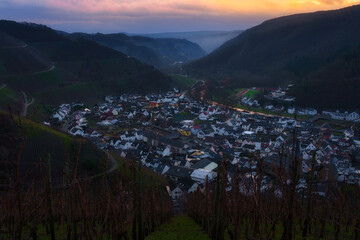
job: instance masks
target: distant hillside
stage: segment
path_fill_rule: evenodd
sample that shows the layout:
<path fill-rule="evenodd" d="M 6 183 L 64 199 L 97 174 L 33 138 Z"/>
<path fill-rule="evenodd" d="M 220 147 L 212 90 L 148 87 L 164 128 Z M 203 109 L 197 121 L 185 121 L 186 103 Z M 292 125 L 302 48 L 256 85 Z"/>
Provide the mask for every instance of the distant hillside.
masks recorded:
<path fill-rule="evenodd" d="M 65 34 L 65 36 L 75 39 L 84 38 L 114 49 L 124 53 L 141 61 L 147 64 L 152 65 L 158 68 L 164 68 L 188 62 L 202 57 L 205 55 L 205 51 L 198 45 L 189 41 L 182 39 L 173 39 L 171 38 L 157 39 L 139 36 L 128 36 L 124 34 L 96 34 L 75 33 L 71 34 Z"/>
<path fill-rule="evenodd" d="M 316 104 L 321 102 L 320 107 L 336 107 L 323 97 L 328 96 L 321 93 L 322 89 L 332 89 L 337 92 L 345 92 L 347 86 L 342 79 L 349 79 L 345 71 L 340 71 L 335 74 L 330 74 L 333 64 L 341 64 L 343 56 L 348 51 L 353 51 L 360 43 L 360 5 L 337 10 L 293 15 L 270 20 L 246 31 L 236 38 L 228 42 L 211 54 L 186 66 L 185 69 L 192 74 L 205 76 L 214 80 L 222 80 L 229 77 L 234 85 L 243 86 L 277 86 L 284 83 L 295 82 L 298 89 L 302 89 L 303 95 L 306 88 L 306 84 L 319 87 L 309 91 L 307 101 L 300 97 L 298 103 L 302 105 L 308 102 Z M 359 97 L 349 92 L 345 99 L 336 94 L 331 96 L 338 107 L 360 107 Z M 359 63 L 354 62 L 355 66 L 360 67 Z M 323 80 L 320 76 L 328 76 Z M 295 92 L 297 96 L 302 95 Z M 353 75 L 352 79 L 357 78 Z"/>
<path fill-rule="evenodd" d="M 152 92 L 170 89 L 173 85 L 172 79 L 152 67 L 122 53 L 89 40 L 81 39 L 72 40 L 45 26 L 33 24 L 20 23 L 2 20 L 0 24 L 0 32 L 5 33 L 0 35 L 0 42 L 6 43 L 8 47 L 0 48 L 0 84 L 5 83 L 13 89 L 26 91 L 32 95 L 49 103 L 57 104 L 63 101 L 97 99 L 109 94 L 114 94 L 122 92 Z M 55 64 L 55 68 L 48 68 L 53 63 Z"/>
<path fill-rule="evenodd" d="M 172 32 L 166 33 L 146 34 L 142 35 L 155 38 L 172 38 L 185 39 L 198 44 L 208 53 L 210 53 L 220 46 L 224 43 L 236 37 L 244 31 L 241 30 L 234 31 L 208 31 L 186 32 Z"/>

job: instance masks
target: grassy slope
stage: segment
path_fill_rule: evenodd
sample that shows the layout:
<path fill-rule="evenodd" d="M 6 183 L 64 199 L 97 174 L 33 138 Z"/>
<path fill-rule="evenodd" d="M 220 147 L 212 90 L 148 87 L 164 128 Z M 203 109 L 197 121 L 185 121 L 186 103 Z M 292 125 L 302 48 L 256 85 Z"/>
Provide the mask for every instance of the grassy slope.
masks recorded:
<path fill-rule="evenodd" d="M 22 101 L 21 97 L 18 92 L 13 90 L 6 86 L 6 87 L 1 88 L 2 86 L 0 83 L 0 110 L 7 111 L 8 111 L 8 105 L 10 105 L 12 109 L 13 112 L 15 113 L 21 109 L 21 105 L 20 102 Z"/>
<path fill-rule="evenodd" d="M 61 176 L 65 162 L 70 161 L 71 166 L 74 166 L 78 156 L 79 162 L 80 172 L 89 175 L 104 171 L 104 163 L 105 155 L 102 151 L 97 149 L 94 145 L 82 138 L 76 138 L 43 125 L 34 122 L 27 119 L 21 119 L 22 123 L 22 135 L 25 140 L 22 154 L 21 167 L 24 173 L 31 173 L 32 176 L 39 176 L 39 168 L 41 161 L 45 161 L 50 157 L 52 164 L 53 174 L 55 178 Z M 13 124 L 11 130 L 15 136 L 20 136 L 20 129 Z M 0 112 L 1 116 L 6 113 Z"/>
<path fill-rule="evenodd" d="M 195 79 L 189 78 L 183 75 L 175 74 L 171 74 L 170 76 L 180 87 L 186 89 L 184 88 L 188 88 L 192 86 L 196 81 Z"/>
<path fill-rule="evenodd" d="M 205 240 L 210 239 L 203 231 L 200 226 L 195 223 L 192 219 L 187 216 L 174 216 L 168 223 L 164 224 L 155 232 L 149 235 L 145 240 Z"/>
<path fill-rule="evenodd" d="M 79 152 L 79 163 L 81 168 L 92 174 L 103 170 L 103 161 L 105 157 L 104 153 L 96 148 L 96 147 L 89 142 L 81 138 L 74 138 L 68 135 L 40 124 L 35 123 L 25 119 L 24 126 L 25 124 L 25 136 L 27 136 L 28 140 L 24 150 L 24 156 L 27 156 L 27 161 L 36 163 L 41 159 L 46 159 L 49 154 L 55 165 L 61 168 L 70 157 L 73 162 Z"/>
<path fill-rule="evenodd" d="M 146 186 L 147 186 L 151 185 L 164 187 L 168 185 L 168 181 L 164 176 L 160 175 L 149 169 L 145 167 L 141 167 L 142 177 L 142 183 Z M 118 172 L 124 177 L 128 179 L 131 179 L 132 175 L 130 168 L 130 164 L 131 164 L 130 160 L 124 159 L 116 154 L 112 154 L 112 155 L 116 160 L 118 164 Z"/>
<path fill-rule="evenodd" d="M 36 122 L 43 122 L 48 120 L 50 115 L 53 113 L 53 107 L 49 105 L 46 105 L 41 102 L 36 97 L 33 103 L 33 104 L 28 107 L 28 112 L 27 117 L 31 119 Z"/>

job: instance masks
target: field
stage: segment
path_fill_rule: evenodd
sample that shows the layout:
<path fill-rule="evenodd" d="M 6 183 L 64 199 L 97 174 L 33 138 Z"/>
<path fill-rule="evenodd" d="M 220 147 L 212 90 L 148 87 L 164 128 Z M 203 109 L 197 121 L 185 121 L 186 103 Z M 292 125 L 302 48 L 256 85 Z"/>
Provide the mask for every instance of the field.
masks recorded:
<path fill-rule="evenodd" d="M 230 97 L 237 98 L 245 97 L 250 98 L 254 98 L 257 94 L 261 92 L 260 90 L 249 88 L 238 88 L 234 89 L 227 89 L 226 91 Z"/>
<path fill-rule="evenodd" d="M 194 83 L 196 83 L 197 80 L 196 80 L 192 78 L 187 77 L 183 75 L 175 74 L 171 74 L 170 77 L 174 80 L 183 88 L 187 88 L 191 87 Z"/>
<path fill-rule="evenodd" d="M 257 94 L 261 92 L 261 91 L 255 89 L 239 88 L 234 90 L 233 91 L 232 89 L 230 93 L 232 97 L 241 97 L 254 98 Z"/>
<path fill-rule="evenodd" d="M 192 219 L 187 216 L 179 215 L 181 216 L 176 216 L 169 220 L 169 222 L 160 226 L 158 230 L 147 237 L 146 240 L 206 240 L 211 239 L 207 235 L 201 228 L 200 226 L 195 223 Z"/>

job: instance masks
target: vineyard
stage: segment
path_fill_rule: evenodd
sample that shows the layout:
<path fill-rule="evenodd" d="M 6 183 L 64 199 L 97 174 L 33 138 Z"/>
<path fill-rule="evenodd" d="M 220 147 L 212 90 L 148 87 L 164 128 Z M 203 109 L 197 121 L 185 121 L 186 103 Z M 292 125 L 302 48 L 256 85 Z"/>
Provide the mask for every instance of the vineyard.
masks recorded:
<path fill-rule="evenodd" d="M 336 186 L 333 181 L 321 182 L 327 189 L 325 195 L 318 194 L 316 188 L 321 180 L 314 176 L 316 159 L 314 154 L 310 172 L 307 177 L 307 189 L 299 191 L 298 186 L 300 175 L 300 159 L 297 155 L 296 147 L 289 147 L 287 149 L 283 148 L 280 159 L 289 159 L 291 165 L 288 169 L 283 165 L 274 165 L 276 176 L 276 183 L 270 189 L 262 189 L 261 184 L 264 174 L 264 161 L 259 160 L 259 167 L 251 181 L 243 181 L 246 177 L 238 171 L 229 183 L 226 167 L 227 162 L 223 161 L 218 170 L 218 175 L 216 183 L 206 182 L 204 189 L 195 193 L 189 197 L 188 206 L 188 213 L 208 234 L 214 240 L 230 239 L 234 240 L 243 239 L 249 240 L 254 239 L 279 239 L 283 240 L 302 239 L 360 239 L 360 192 L 357 186 Z M 294 136 L 294 142 L 293 146 L 296 146 L 296 140 Z"/>
<path fill-rule="evenodd" d="M 109 176 L 106 171 L 97 178 L 87 178 L 79 174 L 79 154 L 73 162 L 71 158 L 64 163 L 62 176 L 54 181 L 52 174 L 52 160 L 50 156 L 39 160 L 40 164 L 35 168 L 41 175 L 31 181 L 23 181 L 25 174 L 28 180 L 30 172 L 24 173 L 20 170 L 21 156 L 23 152 L 25 139 L 22 121 L 13 121 L 2 117 L 0 120 L 2 140 L 9 142 L 14 147 L 7 156 L 8 151 L 1 151 L 1 157 L 5 156 L 7 160 L 0 163 L 2 168 L 7 170 L 0 173 L 1 177 L 0 204 L 0 239 L 91 239 L 143 239 L 173 215 L 173 205 L 164 188 L 151 179 L 144 183 L 142 167 L 134 161 L 123 162 L 121 170 Z M 16 136 L 6 127 L 16 125 L 20 135 Z M 1 142 L 1 146 L 5 146 L 6 142 Z"/>

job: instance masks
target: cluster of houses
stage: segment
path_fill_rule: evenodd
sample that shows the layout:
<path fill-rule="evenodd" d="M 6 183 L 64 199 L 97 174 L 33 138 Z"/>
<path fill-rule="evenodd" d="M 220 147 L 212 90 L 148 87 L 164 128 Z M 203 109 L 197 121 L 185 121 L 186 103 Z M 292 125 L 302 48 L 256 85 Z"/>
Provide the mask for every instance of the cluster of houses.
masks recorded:
<path fill-rule="evenodd" d="M 90 109 L 74 111 L 69 110 L 66 118 L 62 118 L 63 128 L 71 134 L 86 137 L 92 141 L 101 149 L 107 148 L 124 158 L 141 161 L 143 165 L 162 175 L 168 177 L 171 183 L 167 188 L 170 195 L 175 199 L 180 199 L 190 193 L 202 188 L 206 181 L 212 182 L 216 179 L 219 163 L 226 161 L 229 182 L 240 171 L 242 183 L 248 183 L 256 179 L 260 161 L 262 162 L 265 176 L 261 183 L 261 189 L 265 191 L 275 184 L 279 165 L 288 169 L 291 164 L 290 152 L 295 138 L 297 155 L 301 159 L 299 167 L 302 177 L 299 188 L 306 188 L 305 176 L 313 169 L 318 180 L 318 194 L 325 194 L 326 189 L 320 186 L 327 181 L 331 181 L 337 184 L 341 183 L 360 184 L 360 173 L 356 167 L 360 160 L 360 132 L 354 127 L 347 129 L 342 136 L 336 135 L 329 125 L 316 126 L 311 122 L 273 116 L 260 115 L 237 111 L 193 100 L 174 90 L 165 94 L 156 94 L 144 95 L 124 94 L 120 96 L 107 96 L 105 101 L 97 104 Z M 249 187 L 242 190 L 249 193 Z"/>
<path fill-rule="evenodd" d="M 279 102 L 290 103 L 295 102 L 295 97 L 294 97 L 287 95 L 287 93 L 293 86 L 291 83 L 287 88 L 283 88 L 281 87 L 277 89 L 272 89 L 272 90 L 269 94 L 264 96 L 267 99 L 271 100 L 275 100 Z"/>
<path fill-rule="evenodd" d="M 51 117 L 51 118 L 60 122 L 61 122 L 65 119 L 64 118 L 68 116 L 71 110 L 71 105 L 69 104 L 61 104 L 57 110 Z"/>
<path fill-rule="evenodd" d="M 241 103 L 245 106 L 254 107 L 259 107 L 260 105 L 258 101 L 256 99 L 248 97 L 244 97 L 241 99 Z"/>
<path fill-rule="evenodd" d="M 360 114 L 355 111 L 342 111 L 338 110 L 332 111 L 328 110 L 324 110 L 321 112 L 314 108 L 297 108 L 293 106 L 286 107 L 279 103 L 287 103 L 286 105 L 290 104 L 295 102 L 295 98 L 287 95 L 287 91 L 294 86 L 290 84 L 287 88 L 283 88 L 273 89 L 270 94 L 263 96 L 272 102 L 274 101 L 278 104 L 266 104 L 263 106 L 265 110 L 270 110 L 276 112 L 286 112 L 289 114 L 295 114 L 307 116 L 311 116 L 322 115 L 323 117 L 335 120 L 345 121 L 360 122 Z M 242 97 L 240 101 L 242 105 L 250 107 L 261 107 L 260 103 L 256 99 L 248 97 Z"/>

